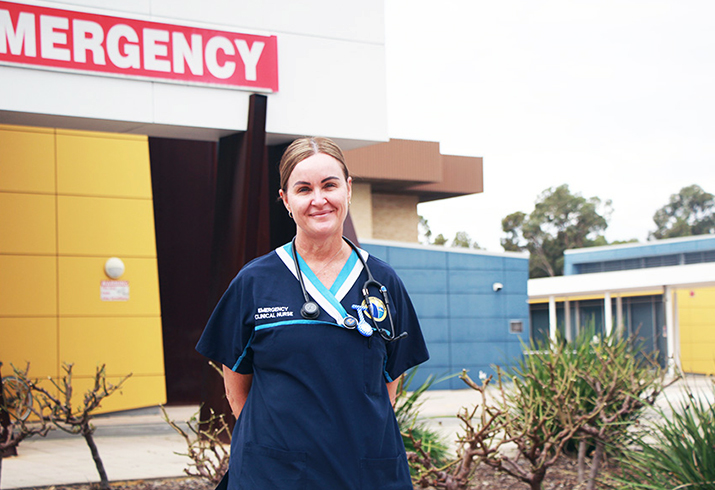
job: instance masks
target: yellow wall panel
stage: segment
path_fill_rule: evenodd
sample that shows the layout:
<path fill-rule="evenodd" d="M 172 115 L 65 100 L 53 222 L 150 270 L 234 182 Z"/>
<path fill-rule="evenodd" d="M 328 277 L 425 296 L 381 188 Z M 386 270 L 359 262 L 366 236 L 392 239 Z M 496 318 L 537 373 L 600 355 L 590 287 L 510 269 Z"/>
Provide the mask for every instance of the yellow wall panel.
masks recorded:
<path fill-rule="evenodd" d="M 686 306 L 692 305 L 696 307 L 711 306 L 715 305 L 715 288 L 702 288 L 696 289 L 679 290 L 679 301 Z"/>
<path fill-rule="evenodd" d="M 5 374 L 10 370 L 9 363 L 24 366 L 29 359 L 31 378 L 60 377 L 62 361 L 74 363 L 75 403 L 79 402 L 92 381 L 97 364 L 106 363 L 110 381 L 116 382 L 125 374 L 134 373 L 123 389 L 106 400 L 100 412 L 130 409 L 166 402 L 159 294 L 148 141 L 145 136 L 109 134 L 0 125 L 0 360 L 6 363 Z M 127 269 L 120 280 L 129 284 L 129 301 L 101 301 L 101 282 L 111 280 L 104 274 L 104 263 L 111 256 L 121 257 Z"/>
<path fill-rule="evenodd" d="M 159 317 L 139 317 L 115 318 L 78 317 L 76 318 L 60 318 L 59 346 L 60 358 L 63 362 L 74 362 L 74 374 L 85 376 L 93 375 L 97 365 L 106 364 L 107 374 L 111 376 L 122 376 L 131 372 L 135 375 L 164 375 L 164 369 L 161 321 Z M 91 349 L 86 347 L 91 344 Z"/>
<path fill-rule="evenodd" d="M 56 257 L 10 255 L 0 255 L 0 317 L 13 316 L 28 316 L 32 317 L 45 316 L 55 316 L 57 312 L 57 261 Z"/>
<path fill-rule="evenodd" d="M 47 376 L 56 376 L 58 370 L 57 347 L 57 318 L 0 318 L 0 359 L 3 363 L 3 375 L 12 374 L 10 363 L 23 370 L 29 361 L 30 365 L 29 374 L 31 378 L 43 378 Z"/>
<path fill-rule="evenodd" d="M 131 376 L 125 381 L 120 390 L 107 397 L 102 403 L 100 408 L 94 413 L 103 413 L 136 408 L 155 406 L 166 403 L 165 376 Z M 73 401 L 76 407 L 81 402 L 85 392 L 91 387 L 94 378 L 84 377 L 73 377 L 74 394 Z M 116 385 L 122 377 L 107 377 L 107 382 Z"/>
<path fill-rule="evenodd" d="M 692 360 L 687 363 L 683 363 L 683 371 L 690 373 L 695 373 L 709 375 L 715 375 L 715 360 Z"/>
<path fill-rule="evenodd" d="M 156 256 L 155 234 L 152 201 L 148 200 L 65 196 L 58 196 L 58 244 L 59 254 L 81 255 L 134 256 Z"/>
<path fill-rule="evenodd" d="M 700 326 L 715 325 L 715 308 L 707 309 L 709 308 L 693 308 L 690 312 L 690 320 L 693 326 Z"/>
<path fill-rule="evenodd" d="M 699 342 L 691 344 L 691 348 L 692 356 L 694 360 L 703 360 L 715 362 L 715 343 Z"/>
<path fill-rule="evenodd" d="M 682 289 L 677 291 L 678 317 L 681 345 L 681 359 L 683 371 L 691 373 L 710 374 L 715 373 L 715 288 L 701 288 L 699 289 Z"/>
<path fill-rule="evenodd" d="M 109 256 L 101 257 L 59 257 L 59 311 L 61 316 L 160 316 L 160 308 L 157 262 L 155 258 L 128 258 L 120 256 L 125 265 L 125 273 L 119 280 L 129 282 L 129 301 L 104 301 L 100 300 L 101 282 L 111 280 L 104 274 L 104 265 Z"/>
<path fill-rule="evenodd" d="M 56 224 L 55 195 L 11 193 L 0 192 L 0 253 L 9 254 L 37 254 L 52 255 L 56 254 Z"/>
<path fill-rule="evenodd" d="M 35 128 L 25 128 L 5 126 L 0 126 L 0 190 L 9 191 L 48 193 L 55 193 L 55 137 L 54 130 Z"/>
<path fill-rule="evenodd" d="M 151 198 L 152 194 L 148 144 L 148 140 L 146 136 L 123 135 L 57 130 L 57 171 L 58 193 L 63 194 L 141 198 Z"/>

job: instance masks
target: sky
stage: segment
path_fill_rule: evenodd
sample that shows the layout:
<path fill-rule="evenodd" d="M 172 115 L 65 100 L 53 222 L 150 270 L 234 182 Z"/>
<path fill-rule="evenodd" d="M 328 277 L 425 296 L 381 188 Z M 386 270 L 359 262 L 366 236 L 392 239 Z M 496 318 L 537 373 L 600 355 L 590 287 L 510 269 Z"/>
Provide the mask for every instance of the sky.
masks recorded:
<path fill-rule="evenodd" d="M 484 193 L 420 204 L 417 211 L 428 220 L 432 232 L 452 239 L 457 231 L 466 231 L 484 250 L 501 251 L 501 219 L 514 211 L 532 212 L 537 197 L 546 189 L 568 183 L 571 192 L 613 202 L 606 237 L 609 241 L 634 239 L 644 242 L 655 228 L 652 215 L 683 187 L 695 184 L 715 194 L 715 3 L 711 0 L 444 0 L 385 0 L 388 130 L 391 138 L 439 141 L 441 154 L 484 157 Z"/>

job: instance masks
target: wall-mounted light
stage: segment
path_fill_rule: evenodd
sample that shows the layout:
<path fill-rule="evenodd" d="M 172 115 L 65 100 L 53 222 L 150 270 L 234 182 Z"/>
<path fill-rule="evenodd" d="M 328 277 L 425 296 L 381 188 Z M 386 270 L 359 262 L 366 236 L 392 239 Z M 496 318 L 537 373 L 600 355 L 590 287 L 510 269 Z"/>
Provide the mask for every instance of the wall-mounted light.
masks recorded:
<path fill-rule="evenodd" d="M 504 288 L 503 283 L 495 282 L 492 287 L 493 287 L 493 291 L 497 292 Z"/>
<path fill-rule="evenodd" d="M 125 271 L 125 266 L 122 260 L 116 257 L 110 257 L 105 263 L 104 271 L 107 276 L 112 279 L 117 279 L 121 277 Z"/>

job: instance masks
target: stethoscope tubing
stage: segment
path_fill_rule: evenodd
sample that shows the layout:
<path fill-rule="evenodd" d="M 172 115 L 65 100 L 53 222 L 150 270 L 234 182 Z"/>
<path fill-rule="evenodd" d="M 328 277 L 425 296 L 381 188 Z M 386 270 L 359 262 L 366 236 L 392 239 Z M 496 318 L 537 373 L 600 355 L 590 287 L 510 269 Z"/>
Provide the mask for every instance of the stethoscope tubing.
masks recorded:
<path fill-rule="evenodd" d="M 370 270 L 365 259 L 360 252 L 359 248 L 350 240 L 343 236 L 343 240 L 347 243 L 356 254 L 367 274 L 367 279 L 363 284 L 361 290 L 365 304 L 369 308 L 370 303 L 369 294 L 369 287 L 372 286 L 378 289 L 382 297 L 388 319 L 391 327 L 391 331 L 379 327 L 377 323 L 372 315 L 368 315 L 372 323 L 372 329 L 378 332 L 383 339 L 388 342 L 392 342 L 407 336 L 408 332 L 403 332 L 399 335 L 395 335 L 394 323 L 391 313 L 388 291 L 386 287 L 375 279 Z M 320 313 L 320 308 L 318 304 L 310 298 L 305 287 L 299 262 L 295 242 L 296 238 L 294 237 L 291 244 L 292 249 L 292 253 L 298 279 L 305 302 L 301 308 L 301 316 L 306 319 L 317 319 Z M 343 326 L 349 329 L 355 329 L 358 325 L 358 321 L 353 317 L 349 315 L 343 321 Z M 362 335 L 369 336 L 367 334 L 361 331 Z"/>

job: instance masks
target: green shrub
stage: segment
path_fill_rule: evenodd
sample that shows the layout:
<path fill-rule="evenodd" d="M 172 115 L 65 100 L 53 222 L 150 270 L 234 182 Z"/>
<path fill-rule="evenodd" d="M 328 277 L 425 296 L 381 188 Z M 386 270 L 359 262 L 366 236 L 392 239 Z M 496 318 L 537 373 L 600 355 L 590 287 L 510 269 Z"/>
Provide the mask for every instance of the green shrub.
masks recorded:
<path fill-rule="evenodd" d="M 516 442 L 531 468 L 527 479 L 524 475 L 514 475 L 538 488 L 538 481 L 564 450 L 579 448 L 578 457 L 579 482 L 588 482 L 587 489 L 594 488 L 606 450 L 616 455 L 629 428 L 662 390 L 664 373 L 653 359 L 643 353 L 635 338 L 621 339 L 614 335 L 606 337 L 594 336 L 592 329 L 585 329 L 575 342 L 567 343 L 559 340 L 533 344 L 527 354 L 510 372 L 513 382 L 513 389 L 505 392 L 509 415 L 508 433 L 521 434 Z M 586 449 L 595 448 L 591 462 L 590 476 L 586 477 Z"/>
<path fill-rule="evenodd" d="M 653 490 L 660 489 L 715 489 L 715 406 L 706 400 L 702 392 L 699 397 L 694 395 L 691 389 L 686 388 L 682 399 L 677 404 L 668 400 L 667 408 L 656 408 L 657 418 L 649 424 L 643 426 L 633 438 L 632 450 L 624 453 L 619 460 L 623 474 L 621 478 L 623 484 L 620 488 Z M 715 385 L 713 385 L 713 394 L 715 397 Z"/>
<path fill-rule="evenodd" d="M 422 448 L 429 453 L 436 465 L 446 463 L 448 459 L 448 446 L 443 437 L 436 431 L 430 428 L 425 421 L 419 418 L 419 411 L 424 402 L 423 396 L 428 389 L 435 384 L 457 375 L 449 375 L 437 378 L 431 374 L 416 390 L 409 391 L 417 370 L 416 368 L 409 371 L 402 379 L 399 386 L 395 403 L 395 414 L 400 428 L 407 453 L 416 452 L 415 442 L 421 444 Z"/>

